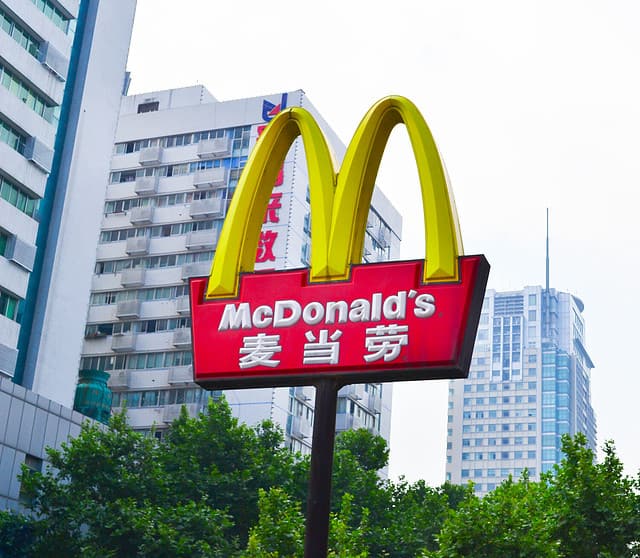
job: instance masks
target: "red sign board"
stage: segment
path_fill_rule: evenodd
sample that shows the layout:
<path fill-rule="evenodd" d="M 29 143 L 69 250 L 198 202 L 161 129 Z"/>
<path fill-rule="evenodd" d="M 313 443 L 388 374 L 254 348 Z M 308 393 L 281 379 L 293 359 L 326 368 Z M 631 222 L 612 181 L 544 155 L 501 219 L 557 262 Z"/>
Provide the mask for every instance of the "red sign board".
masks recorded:
<path fill-rule="evenodd" d="M 490 265 L 483 256 L 459 256 L 459 282 L 422 284 L 424 260 L 352 266 L 351 278 L 346 281 L 310 282 L 308 269 L 273 272 L 257 272 L 241 276 L 238 297 L 206 300 L 207 278 L 193 278 L 190 284 L 195 381 L 202 386 L 212 388 L 274 386 L 313 384 L 323 377 L 339 376 L 344 383 L 349 383 L 466 377 L 470 361 Z"/>

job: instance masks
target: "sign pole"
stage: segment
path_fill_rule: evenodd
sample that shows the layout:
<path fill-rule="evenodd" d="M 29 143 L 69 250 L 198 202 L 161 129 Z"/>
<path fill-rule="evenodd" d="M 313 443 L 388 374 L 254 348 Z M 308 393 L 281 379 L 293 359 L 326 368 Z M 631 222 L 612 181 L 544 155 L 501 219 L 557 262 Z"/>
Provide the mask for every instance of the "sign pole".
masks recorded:
<path fill-rule="evenodd" d="M 337 395 L 341 385 L 333 379 L 323 379 L 316 384 L 314 419 L 307 510 L 304 554 L 304 558 L 326 558 L 328 550 L 328 544 L 330 509 L 332 472 L 334 449 L 337 401 Z"/>

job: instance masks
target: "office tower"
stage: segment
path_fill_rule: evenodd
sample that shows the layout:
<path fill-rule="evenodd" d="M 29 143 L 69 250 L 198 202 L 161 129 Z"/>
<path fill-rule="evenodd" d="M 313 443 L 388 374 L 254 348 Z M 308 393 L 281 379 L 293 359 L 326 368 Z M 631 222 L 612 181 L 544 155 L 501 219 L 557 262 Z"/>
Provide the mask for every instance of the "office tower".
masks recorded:
<path fill-rule="evenodd" d="M 116 3 L 94 0 L 0 0 L 0 508 L 17 505 L 19 487 L 15 476 L 23 462 L 41 466 L 45 445 L 56 446 L 71 432 L 77 431 L 80 417 L 72 414 L 78 364 L 104 189 L 125 73 L 125 68 L 136 0 L 120 0 Z"/>
<path fill-rule="evenodd" d="M 571 294 L 541 287 L 525 287 L 522 291 L 508 292 L 487 291 L 484 302 L 468 379 L 451 381 L 449 385 L 446 479 L 458 484 L 474 481 L 476 494 L 486 494 L 511 475 L 517 479 L 526 467 L 532 479 L 538 479 L 540 472 L 548 471 L 561 460 L 561 435 L 584 432 L 590 448 L 596 449 L 596 422 L 590 399 L 590 371 L 594 366 L 585 347 L 584 306 L 580 299 Z"/>
<path fill-rule="evenodd" d="M 272 117 L 287 106 L 301 106 L 310 111 L 322 126 L 340 161 L 345 149 L 300 90 L 259 97 L 219 102 L 202 85 L 124 97 L 122 104 L 110 172 L 102 178 L 108 183 L 85 336 L 81 368 L 109 371 L 114 407 L 126 406 L 131 425 L 140 430 L 154 429 L 158 436 L 176 416 L 184 403 L 192 414 L 205 407 L 209 394 L 192 383 L 188 278 L 208 275 L 223 221 L 239 177 L 256 139 Z M 310 249 L 308 183 L 304 148 L 299 138 L 287 155 L 273 191 L 264 220 L 255 269 L 299 268 L 308 265 Z M 283 427 L 289 447 L 305 452 L 310 448 L 313 416 L 313 388 L 309 387 L 225 391 L 225 395 L 236 416 L 250 424 L 269 418 Z M 391 386 L 367 385 L 344 387 L 338 405 L 337 429 L 366 427 L 389 438 L 391 398 Z M 369 219 L 364 260 L 381 261 L 398 255 L 401 218 L 382 193 L 376 190 Z"/>

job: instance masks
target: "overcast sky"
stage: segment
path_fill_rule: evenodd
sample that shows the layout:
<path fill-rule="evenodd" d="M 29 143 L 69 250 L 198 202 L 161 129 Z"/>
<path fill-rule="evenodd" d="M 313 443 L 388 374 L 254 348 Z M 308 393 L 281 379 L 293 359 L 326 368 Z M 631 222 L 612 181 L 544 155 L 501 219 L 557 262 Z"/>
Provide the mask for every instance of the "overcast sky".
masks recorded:
<path fill-rule="evenodd" d="M 640 370 L 636 349 L 640 301 L 635 286 L 640 269 L 638 261 L 638 186 L 640 182 L 640 32 L 640 4 L 633 0 L 441 1 L 326 0 L 322 3 L 194 0 L 139 0 L 128 67 L 133 77 L 130 93 L 204 84 L 220 101 L 301 89 L 346 144 L 362 116 L 376 100 L 389 94 L 402 94 L 415 102 L 427 120 L 448 169 L 454 191 L 466 254 L 485 253 L 492 267 L 488 288 L 514 290 L 545 283 L 545 207 L 550 209 L 551 286 L 574 293 L 585 302 L 587 348 L 596 366 L 592 374 L 592 400 L 597 415 L 599 444 L 612 438 L 630 475 L 640 470 L 639 429 Z M 440 381 L 395 384 L 391 448 L 391 475 L 438 484 L 444 481 L 448 384 Z M 402 258 L 424 258 L 423 231 L 417 174 L 405 131 L 399 126 L 393 133 L 377 182 L 404 217 Z"/>

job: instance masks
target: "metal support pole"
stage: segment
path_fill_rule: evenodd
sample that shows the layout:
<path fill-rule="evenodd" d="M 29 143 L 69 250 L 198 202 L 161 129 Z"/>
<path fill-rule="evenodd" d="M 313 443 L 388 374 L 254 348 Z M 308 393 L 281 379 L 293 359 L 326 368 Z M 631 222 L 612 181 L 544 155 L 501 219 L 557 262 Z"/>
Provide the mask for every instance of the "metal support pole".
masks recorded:
<path fill-rule="evenodd" d="M 304 558 L 327 558 L 328 544 L 331 490 L 332 471 L 335 435 L 337 396 L 340 385 L 335 381 L 330 379 L 320 380 L 316 386 L 314 419 L 307 510 Z"/>

